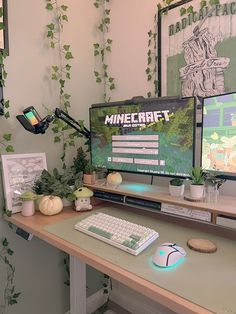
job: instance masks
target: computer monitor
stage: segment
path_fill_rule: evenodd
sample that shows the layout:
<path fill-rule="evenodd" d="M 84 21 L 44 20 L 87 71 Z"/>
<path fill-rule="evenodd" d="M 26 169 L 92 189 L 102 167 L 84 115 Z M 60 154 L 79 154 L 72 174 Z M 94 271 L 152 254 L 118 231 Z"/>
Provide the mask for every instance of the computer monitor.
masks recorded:
<path fill-rule="evenodd" d="M 194 164 L 195 128 L 195 108 L 196 106 L 194 97 L 180 99 L 175 97 L 159 97 L 161 98 L 143 99 L 139 101 L 124 101 L 102 104 L 93 105 L 90 109 L 91 152 L 92 164 L 97 167 L 103 167 L 109 170 L 129 172 L 152 175 L 168 176 L 173 177 L 189 177 L 189 173 Z"/>
<path fill-rule="evenodd" d="M 236 180 L 236 92 L 214 96 L 203 98 L 203 115 L 202 138 L 202 152 L 201 156 L 202 168 L 209 171 L 213 171 L 221 177 L 232 180 Z"/>

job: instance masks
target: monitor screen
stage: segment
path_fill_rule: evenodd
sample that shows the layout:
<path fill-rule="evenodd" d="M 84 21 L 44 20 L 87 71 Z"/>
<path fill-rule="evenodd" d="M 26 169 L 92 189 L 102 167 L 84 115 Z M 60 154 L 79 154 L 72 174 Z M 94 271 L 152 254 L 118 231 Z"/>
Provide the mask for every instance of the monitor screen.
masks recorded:
<path fill-rule="evenodd" d="M 195 97 L 181 99 L 162 97 L 153 99 L 144 99 L 138 102 L 127 101 L 114 103 L 93 105 L 90 110 L 91 150 L 91 156 L 92 164 L 97 167 L 104 167 L 110 170 L 132 172 L 153 175 L 188 177 L 190 171 L 194 164 L 195 106 Z"/>
<path fill-rule="evenodd" d="M 236 180 L 236 92 L 215 96 L 203 98 L 203 117 L 202 140 L 202 168 L 210 171 L 213 170 L 219 173 L 220 176 L 226 178 Z"/>

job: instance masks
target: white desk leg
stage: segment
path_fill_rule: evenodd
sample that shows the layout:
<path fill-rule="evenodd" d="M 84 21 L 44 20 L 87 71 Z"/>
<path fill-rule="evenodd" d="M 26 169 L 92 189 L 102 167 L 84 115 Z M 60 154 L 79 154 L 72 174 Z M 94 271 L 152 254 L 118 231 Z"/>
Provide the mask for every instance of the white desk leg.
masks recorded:
<path fill-rule="evenodd" d="M 71 255 L 70 256 L 70 314 L 86 314 L 86 264 L 75 257 Z"/>

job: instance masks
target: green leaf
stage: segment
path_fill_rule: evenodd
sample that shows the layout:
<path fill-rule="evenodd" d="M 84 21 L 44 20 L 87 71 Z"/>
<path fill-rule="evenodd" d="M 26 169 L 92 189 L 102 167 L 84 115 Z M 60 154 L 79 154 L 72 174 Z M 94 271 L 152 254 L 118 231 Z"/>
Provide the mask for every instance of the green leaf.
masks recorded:
<path fill-rule="evenodd" d="M 58 80 L 58 78 L 56 74 L 54 72 L 51 76 L 51 79 L 54 80 Z"/>
<path fill-rule="evenodd" d="M 70 47 L 70 45 L 64 45 L 63 47 L 65 51 L 69 51 Z"/>
<path fill-rule="evenodd" d="M 54 133 L 58 133 L 59 131 L 58 127 L 53 127 L 52 130 Z"/>
<path fill-rule="evenodd" d="M 187 10 L 187 13 L 192 13 L 193 14 L 194 13 L 193 8 L 193 6 L 189 6 Z"/>
<path fill-rule="evenodd" d="M 10 113 L 8 112 L 7 111 L 4 115 L 7 120 L 10 116 Z"/>
<path fill-rule="evenodd" d="M 68 71 L 66 74 L 66 78 L 69 79 L 71 78 L 70 73 Z"/>
<path fill-rule="evenodd" d="M 54 38 L 54 34 L 53 31 L 48 31 L 47 33 L 47 37 L 53 39 Z"/>
<path fill-rule="evenodd" d="M 200 3 L 200 7 L 202 8 L 206 6 L 207 4 L 208 3 L 204 0 L 202 0 Z"/>
<path fill-rule="evenodd" d="M 68 8 L 69 7 L 65 5 L 61 5 L 61 9 L 64 11 L 66 11 Z"/>
<path fill-rule="evenodd" d="M 12 252 L 14 251 L 8 248 L 7 252 L 8 254 L 8 255 L 12 256 L 14 252 Z"/>
<path fill-rule="evenodd" d="M 67 63 L 65 67 L 67 71 L 70 71 L 71 67 L 69 64 L 68 65 Z"/>
<path fill-rule="evenodd" d="M 96 80 L 97 83 L 101 83 L 102 81 L 100 77 L 99 76 Z"/>
<path fill-rule="evenodd" d="M 10 299 L 8 302 L 9 305 L 12 305 L 17 303 L 17 300 L 13 299 Z"/>
<path fill-rule="evenodd" d="M 75 142 L 74 141 L 70 141 L 69 144 L 69 146 L 74 147 L 75 147 Z"/>
<path fill-rule="evenodd" d="M 62 19 L 63 21 L 67 21 L 68 23 L 68 16 L 66 15 L 62 15 Z"/>
<path fill-rule="evenodd" d="M 94 56 L 95 56 L 99 55 L 99 51 L 98 50 L 94 50 Z"/>
<path fill-rule="evenodd" d="M 95 49 L 98 49 L 99 48 L 99 44 L 97 43 L 95 43 L 94 46 Z"/>
<path fill-rule="evenodd" d="M 14 152 L 14 149 L 12 145 L 8 145 L 6 148 L 6 152 Z"/>
<path fill-rule="evenodd" d="M 9 244 L 6 238 L 4 238 L 3 242 L 2 240 L 2 245 L 5 247 L 7 247 Z"/>
<path fill-rule="evenodd" d="M 10 104 L 10 101 L 8 100 L 6 101 L 4 101 L 3 104 L 5 108 L 9 108 Z"/>
<path fill-rule="evenodd" d="M 3 7 L 0 7 L 0 17 L 3 17 Z"/>
<path fill-rule="evenodd" d="M 53 23 L 51 23 L 47 25 L 47 28 L 52 31 L 55 29 L 55 24 Z"/>
<path fill-rule="evenodd" d="M 50 3 L 49 2 L 46 6 L 46 9 L 49 10 L 53 10 L 53 5 Z"/>
<path fill-rule="evenodd" d="M 110 85 L 110 90 L 114 90 L 115 88 L 115 84 L 114 83 Z"/>
<path fill-rule="evenodd" d="M 151 72 L 150 68 L 147 68 L 146 70 L 146 74 L 149 74 Z"/>
<path fill-rule="evenodd" d="M 111 39 L 107 39 L 107 42 L 109 45 L 112 44 L 112 40 Z"/>
<path fill-rule="evenodd" d="M 68 51 L 67 53 L 66 51 L 65 58 L 65 59 L 69 60 L 70 59 L 74 58 L 73 57 L 72 53 Z"/>
<path fill-rule="evenodd" d="M 94 72 L 95 77 L 98 77 L 99 76 L 99 72 L 95 71 Z"/>
<path fill-rule="evenodd" d="M 10 141 L 12 136 L 12 134 L 8 133 L 6 134 L 4 134 L 3 137 L 6 141 Z"/>
<path fill-rule="evenodd" d="M 1 30 L 5 29 L 5 26 L 3 22 L 0 22 L 0 28 Z"/>
<path fill-rule="evenodd" d="M 59 68 L 58 66 L 52 66 L 53 71 L 58 72 Z"/>
<path fill-rule="evenodd" d="M 65 107 L 70 107 L 70 102 L 69 101 L 65 101 L 64 104 Z"/>
<path fill-rule="evenodd" d="M 65 82 L 65 80 L 60 79 L 59 81 L 61 88 L 64 88 Z"/>
<path fill-rule="evenodd" d="M 67 99 L 71 98 L 71 95 L 67 94 L 64 94 L 64 98 Z"/>
<path fill-rule="evenodd" d="M 55 138 L 54 136 L 54 143 L 56 143 L 61 142 L 61 141 L 60 137 L 56 136 Z"/>
<path fill-rule="evenodd" d="M 219 4 L 221 2 L 218 0 L 210 0 L 209 2 L 211 6 Z"/>
<path fill-rule="evenodd" d="M 183 6 L 180 10 L 180 16 L 184 16 L 182 15 L 186 14 L 186 10 Z"/>

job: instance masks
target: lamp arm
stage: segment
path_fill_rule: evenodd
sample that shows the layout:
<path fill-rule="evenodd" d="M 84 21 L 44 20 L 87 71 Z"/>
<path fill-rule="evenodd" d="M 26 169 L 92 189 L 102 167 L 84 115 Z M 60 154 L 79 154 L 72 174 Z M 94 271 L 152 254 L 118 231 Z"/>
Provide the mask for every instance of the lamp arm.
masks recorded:
<path fill-rule="evenodd" d="M 79 133 L 86 137 L 86 138 L 90 139 L 90 131 L 85 127 L 81 125 L 74 119 L 64 111 L 58 108 L 56 108 L 55 111 L 55 116 L 60 119 L 67 123 L 67 124 L 73 128 Z"/>

